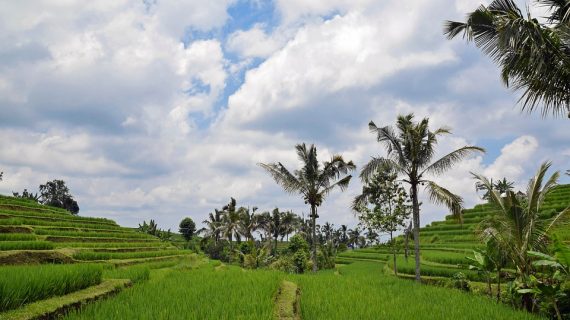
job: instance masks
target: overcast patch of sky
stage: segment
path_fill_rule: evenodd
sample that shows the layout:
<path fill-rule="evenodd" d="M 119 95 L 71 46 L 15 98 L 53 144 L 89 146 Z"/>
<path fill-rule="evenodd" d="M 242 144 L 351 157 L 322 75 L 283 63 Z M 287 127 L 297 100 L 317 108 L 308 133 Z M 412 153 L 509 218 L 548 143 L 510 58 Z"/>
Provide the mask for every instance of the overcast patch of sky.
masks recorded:
<path fill-rule="evenodd" d="M 240 205 L 259 206 L 263 211 L 278 207 L 306 213 L 302 198 L 285 194 L 255 163 L 281 161 L 293 168 L 297 166 L 292 146 L 299 142 L 317 143 L 322 161 L 332 153 L 342 153 L 362 166 L 369 157 L 383 152 L 366 127 L 371 119 L 379 125 L 391 125 L 398 113 L 414 112 L 419 116 L 430 116 L 434 126 L 451 125 L 455 136 L 441 141 L 442 152 L 466 144 L 478 144 L 488 149 L 487 156 L 472 158 L 439 180 L 465 197 L 468 206 L 478 202 L 468 172 L 512 172 L 519 186 L 532 174 L 540 162 L 551 158 L 557 170 L 567 169 L 570 158 L 567 121 L 519 113 L 515 95 L 501 85 L 496 67 L 472 45 L 459 40 L 446 41 L 441 33 L 443 19 L 460 19 L 479 4 L 477 0 L 438 1 L 418 0 L 408 2 L 392 1 L 225 1 L 203 5 L 202 1 L 148 2 L 146 8 L 141 2 L 124 0 L 89 4 L 70 2 L 56 9 L 47 2 L 38 7 L 52 15 L 34 15 L 26 7 L 34 2 L 3 3 L 0 30 L 0 167 L 5 173 L 0 193 L 34 188 L 48 179 L 64 178 L 78 197 L 82 215 L 110 217 L 129 227 L 153 217 L 162 226 L 174 228 L 186 214 L 201 222 L 209 211 L 223 206 L 233 195 Z M 355 221 L 347 206 L 361 187 L 356 178 L 346 193 L 333 193 L 321 210 L 323 220 L 354 225 Z M 261 51 L 246 52 L 230 45 L 229 39 L 239 32 L 263 42 Z M 426 205 L 422 224 L 443 218 L 446 210 Z M 530 149 L 511 158 L 501 152 L 519 147 Z"/>

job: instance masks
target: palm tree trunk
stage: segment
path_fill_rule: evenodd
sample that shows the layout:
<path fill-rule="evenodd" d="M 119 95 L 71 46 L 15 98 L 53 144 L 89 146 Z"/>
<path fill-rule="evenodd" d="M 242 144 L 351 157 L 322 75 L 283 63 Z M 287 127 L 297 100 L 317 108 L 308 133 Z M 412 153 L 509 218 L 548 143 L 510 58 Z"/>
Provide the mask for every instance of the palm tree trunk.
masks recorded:
<path fill-rule="evenodd" d="M 418 197 L 417 190 L 417 183 L 412 183 L 411 190 L 411 194 L 413 205 L 413 210 L 414 244 L 415 246 L 414 250 L 415 256 L 415 279 L 417 282 L 421 282 L 420 265 L 420 237 L 419 233 L 420 225 L 420 217 Z"/>
<path fill-rule="evenodd" d="M 488 287 L 489 293 L 490 298 L 492 299 L 492 290 L 491 281 L 491 277 L 490 273 L 488 273 L 487 278 Z"/>
<path fill-rule="evenodd" d="M 393 257 L 394 270 L 394 274 L 397 276 L 398 274 L 397 269 L 396 256 L 395 243 L 393 241 L 393 233 L 394 232 L 390 231 L 390 241 L 392 245 Z"/>
<path fill-rule="evenodd" d="M 311 205 L 311 209 L 312 229 L 312 260 L 313 264 L 312 271 L 315 272 L 318 270 L 317 261 L 316 239 L 316 207 L 315 205 Z"/>

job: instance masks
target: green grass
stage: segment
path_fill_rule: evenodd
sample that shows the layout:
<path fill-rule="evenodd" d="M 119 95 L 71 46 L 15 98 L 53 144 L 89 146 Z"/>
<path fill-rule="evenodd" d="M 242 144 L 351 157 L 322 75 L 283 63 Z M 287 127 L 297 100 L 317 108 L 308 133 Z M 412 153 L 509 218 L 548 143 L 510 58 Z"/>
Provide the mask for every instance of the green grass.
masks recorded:
<path fill-rule="evenodd" d="M 464 252 L 450 252 L 444 251 L 422 250 L 421 255 L 422 259 L 429 261 L 443 264 L 456 265 L 460 264 L 463 265 L 467 265 L 471 262 L 465 257 L 473 257 L 473 252 L 468 250 Z"/>
<path fill-rule="evenodd" d="M 28 218 L 35 218 L 47 220 L 60 221 L 66 221 L 91 223 L 104 224 L 112 226 L 118 226 L 114 221 L 104 218 L 84 217 L 80 216 L 76 216 L 69 214 L 56 214 L 51 212 L 47 213 L 30 210 L 31 211 L 11 210 L 0 207 L 0 215 L 4 215 L 8 216 Z"/>
<path fill-rule="evenodd" d="M 475 319 L 537 319 L 533 315 L 514 310 L 507 306 L 498 304 L 485 297 L 462 293 L 458 291 L 450 289 L 421 285 L 412 281 L 399 279 L 391 276 L 384 275 L 379 264 L 363 262 L 357 262 L 339 268 L 340 275 L 330 272 L 324 272 L 317 275 L 303 275 L 294 277 L 292 281 L 296 282 L 301 287 L 301 311 L 302 319 L 326 319 L 330 320 L 361 319 L 436 319 L 440 320 Z"/>
<path fill-rule="evenodd" d="M 123 241 L 111 242 L 58 242 L 53 244 L 58 248 L 125 248 L 142 247 L 140 246 L 149 247 L 158 247 L 156 248 L 166 247 L 170 244 L 158 241 L 150 242 L 130 242 L 124 238 Z"/>
<path fill-rule="evenodd" d="M 20 233 L 0 233 L 0 241 L 27 241 L 36 240 L 37 238 L 34 234 Z"/>
<path fill-rule="evenodd" d="M 28 266 L 8 266 L 0 267 L 0 311 L 4 311 L 17 308 L 25 304 L 50 297 L 62 295 L 94 285 L 100 284 L 102 276 L 102 269 L 101 265 L 85 264 L 77 265 L 50 265 Z"/>
<path fill-rule="evenodd" d="M 272 318 L 274 302 L 274 296 L 278 288 L 282 274 L 277 272 L 264 270 L 256 271 L 245 271 L 236 267 L 229 267 L 219 270 L 209 265 L 197 269 L 163 270 L 164 276 L 156 281 L 151 277 L 150 281 L 139 284 L 132 288 L 121 292 L 114 298 L 86 306 L 79 312 L 73 312 L 64 319 L 103 319 L 107 320 L 116 319 L 259 319 L 267 320 Z"/>
<path fill-rule="evenodd" d="M 16 218 L 0 219 L 0 225 L 17 225 L 40 226 L 54 226 L 67 227 L 82 228 L 103 229 L 113 227 L 107 224 L 93 223 L 82 223 L 67 221 L 53 221 L 37 218 L 20 218 Z M 123 228 L 127 230 L 131 230 L 133 229 Z M 120 229 L 120 227 L 115 227 L 116 229 Z"/>
<path fill-rule="evenodd" d="M 41 229 L 35 228 L 34 232 L 39 235 L 63 236 L 80 237 L 102 237 L 125 238 L 148 239 L 152 239 L 156 240 L 156 238 L 151 235 L 143 233 L 133 232 L 135 231 L 127 232 L 104 232 L 92 231 L 88 232 L 82 231 L 65 231 L 59 230 Z"/>
<path fill-rule="evenodd" d="M 0 243 L 0 251 L 19 250 L 50 250 L 54 249 L 54 245 L 52 243 L 44 241 L 4 241 Z"/>
<path fill-rule="evenodd" d="M 121 267 L 117 267 L 112 269 L 104 270 L 103 277 L 106 279 L 129 279 L 133 283 L 135 283 L 148 280 L 150 276 L 150 270 L 149 266 L 145 265 L 134 265 L 136 266 Z"/>
<path fill-rule="evenodd" d="M 86 251 L 75 253 L 73 256 L 74 259 L 81 260 L 100 260 L 123 259 L 146 258 L 151 257 L 157 257 L 175 255 L 188 254 L 192 253 L 190 251 L 176 250 L 161 250 L 163 251 L 129 252 L 96 252 Z"/>

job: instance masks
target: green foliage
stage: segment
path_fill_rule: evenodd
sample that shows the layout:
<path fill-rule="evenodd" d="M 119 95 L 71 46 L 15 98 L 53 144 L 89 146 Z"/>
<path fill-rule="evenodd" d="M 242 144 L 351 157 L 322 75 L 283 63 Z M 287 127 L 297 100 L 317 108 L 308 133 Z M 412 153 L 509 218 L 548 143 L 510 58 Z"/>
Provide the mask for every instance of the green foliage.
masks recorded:
<path fill-rule="evenodd" d="M 452 287 L 463 291 L 470 291 L 471 289 L 469 281 L 466 275 L 462 272 L 458 272 L 454 274 L 453 275 L 449 280 L 451 288 Z"/>
<path fill-rule="evenodd" d="M 179 227 L 179 232 L 182 234 L 186 241 L 189 241 L 193 237 L 196 230 L 196 227 L 194 222 L 190 217 L 186 217 L 180 222 Z"/>
<path fill-rule="evenodd" d="M 79 207 L 77 203 L 74 199 L 64 181 L 55 179 L 55 180 L 46 182 L 46 184 L 40 185 L 39 188 L 41 203 L 47 205 L 65 209 L 75 216 L 79 211 Z"/>
<path fill-rule="evenodd" d="M 290 238 L 288 248 L 289 251 L 294 253 L 299 251 L 303 251 L 308 252 L 309 250 L 309 246 L 307 242 L 301 235 L 297 234 Z"/>
<path fill-rule="evenodd" d="M 24 304 L 51 297 L 62 295 L 101 283 L 102 267 L 98 265 L 86 264 L 80 264 L 78 265 L 50 265 L 28 266 L 8 266 L 0 267 L 0 311 L 8 310 L 18 308 Z"/>

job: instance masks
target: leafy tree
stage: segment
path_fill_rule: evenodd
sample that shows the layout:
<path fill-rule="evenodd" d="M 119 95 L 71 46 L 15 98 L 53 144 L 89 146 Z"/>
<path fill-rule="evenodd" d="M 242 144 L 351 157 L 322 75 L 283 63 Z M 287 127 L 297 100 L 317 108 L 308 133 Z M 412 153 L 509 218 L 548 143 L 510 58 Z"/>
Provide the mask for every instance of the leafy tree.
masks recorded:
<path fill-rule="evenodd" d="M 570 118 L 570 30 L 568 26 L 570 22 L 570 6 L 567 0 L 537 0 L 538 5 L 546 6 L 551 10 L 546 23 L 541 23 L 529 14 L 524 15 L 513 0 L 494 0 L 487 6 L 481 6 L 473 12 L 468 14 L 466 22 L 457 22 L 447 21 L 445 25 L 445 33 L 450 40 L 461 34 L 469 41 L 473 41 L 482 51 L 488 55 L 500 66 L 502 80 L 506 86 L 523 91 L 520 99 L 523 110 L 532 111 L 541 106 L 543 115 L 551 114 L 561 116 L 567 112 Z"/>
<path fill-rule="evenodd" d="M 68 188 L 63 180 L 52 180 L 54 181 L 49 181 L 44 184 L 39 186 L 40 199 L 42 204 L 48 205 L 65 209 L 71 213 L 75 215 L 79 212 L 79 207 L 77 203 L 73 198 Z"/>
<path fill-rule="evenodd" d="M 368 228 L 381 233 L 388 233 L 390 237 L 390 244 L 392 248 L 394 273 L 397 274 L 396 250 L 396 244 L 392 235 L 405 226 L 411 212 L 411 207 L 409 203 L 409 198 L 405 190 L 397 180 L 397 175 L 390 167 L 385 167 L 380 170 L 368 180 L 362 189 L 362 193 L 355 198 L 353 202 L 353 209 L 356 210 L 358 218 L 362 224 Z"/>
<path fill-rule="evenodd" d="M 432 176 L 441 175 L 465 157 L 477 151 L 484 153 L 484 149 L 473 146 L 465 146 L 449 153 L 436 161 L 432 161 L 439 136 L 450 133 L 450 129 L 442 128 L 430 132 L 429 125 L 429 120 L 425 118 L 419 122 L 415 123 L 413 114 L 397 117 L 396 128 L 398 133 L 390 126 L 379 128 L 371 121 L 369 125 L 370 130 L 377 135 L 377 141 L 385 146 L 387 153 L 387 157 L 374 157 L 363 169 L 360 175 L 361 179 L 365 182 L 382 167 L 391 167 L 395 172 L 404 176 L 403 182 L 410 184 L 410 196 L 412 200 L 415 249 L 415 276 L 417 281 L 421 281 L 420 268 L 420 208 L 418 188 L 425 185 L 431 201 L 448 207 L 454 216 L 461 219 L 462 201 L 461 197 L 440 186 L 432 180 L 428 180 L 425 176 Z"/>
<path fill-rule="evenodd" d="M 37 193 L 28 192 L 25 188 L 21 195 L 17 192 L 12 192 L 13 196 L 17 198 L 29 199 L 37 203 L 40 201 L 40 195 Z"/>
<path fill-rule="evenodd" d="M 138 231 L 149 234 L 155 236 L 159 236 L 159 233 L 160 231 L 157 224 L 156 223 L 152 218 L 147 225 L 146 219 L 141 226 L 141 224 L 139 224 Z"/>
<path fill-rule="evenodd" d="M 351 161 L 345 162 L 341 155 L 334 155 L 331 160 L 320 164 L 317 159 L 317 148 L 312 144 L 308 149 L 304 143 L 296 146 L 297 155 L 303 164 L 302 169 L 291 172 L 280 163 L 266 164 L 260 163 L 259 165 L 267 171 L 272 176 L 275 181 L 283 187 L 285 191 L 289 193 L 302 195 L 306 204 L 309 204 L 311 211 L 312 232 L 311 243 L 312 249 L 311 256 L 313 263 L 313 271 L 317 272 L 316 219 L 318 218 L 317 209 L 323 202 L 326 197 L 333 189 L 338 188 L 345 190 L 348 186 L 351 176 L 347 174 L 355 169 L 355 165 Z"/>
<path fill-rule="evenodd" d="M 183 236 L 186 241 L 187 241 L 191 240 L 196 230 L 196 226 L 194 222 L 190 217 L 186 217 L 180 222 L 179 227 L 179 231 Z"/>
<path fill-rule="evenodd" d="M 549 241 L 548 232 L 566 218 L 570 212 L 570 207 L 563 210 L 552 218 L 547 220 L 541 219 L 540 214 L 543 209 L 545 198 L 550 194 L 557 184 L 560 172 L 556 172 L 543 184 L 546 173 L 551 166 L 551 162 L 545 162 L 540 167 L 534 177 L 530 179 L 526 192 L 527 198 L 520 198 L 513 191 L 509 191 L 502 197 L 496 189 L 491 192 L 490 202 L 496 208 L 497 213 L 481 222 L 480 230 L 482 236 L 486 239 L 493 239 L 499 248 L 505 252 L 516 268 L 520 283 L 525 287 L 533 270 L 532 260 L 527 251 L 546 252 Z M 528 310 L 532 310 L 533 304 L 532 297 L 528 294 L 523 294 L 522 301 L 524 307 Z M 481 175 L 474 174 L 475 178 L 490 189 L 492 188 L 489 180 Z"/>

